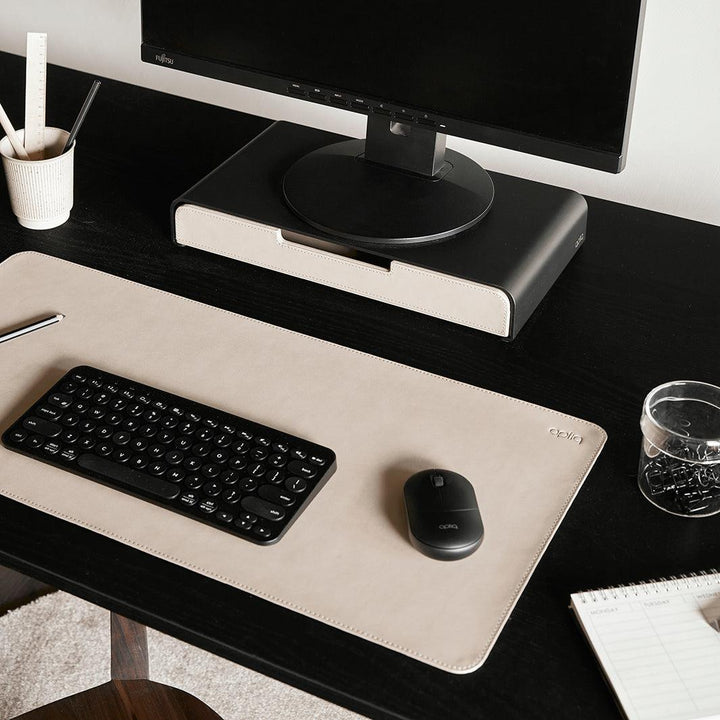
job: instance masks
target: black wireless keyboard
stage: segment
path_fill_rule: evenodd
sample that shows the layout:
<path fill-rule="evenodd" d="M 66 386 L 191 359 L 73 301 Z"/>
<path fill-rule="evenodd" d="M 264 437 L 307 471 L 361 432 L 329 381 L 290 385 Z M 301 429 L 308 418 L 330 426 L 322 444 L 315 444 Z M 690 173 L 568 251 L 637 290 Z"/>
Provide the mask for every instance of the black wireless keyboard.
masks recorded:
<path fill-rule="evenodd" d="M 330 449 L 245 419 L 88 366 L 78 366 L 66 374 L 2 435 L 3 444 L 8 448 L 143 499 L 260 544 L 272 544 L 280 538 L 336 469 L 336 456 Z"/>

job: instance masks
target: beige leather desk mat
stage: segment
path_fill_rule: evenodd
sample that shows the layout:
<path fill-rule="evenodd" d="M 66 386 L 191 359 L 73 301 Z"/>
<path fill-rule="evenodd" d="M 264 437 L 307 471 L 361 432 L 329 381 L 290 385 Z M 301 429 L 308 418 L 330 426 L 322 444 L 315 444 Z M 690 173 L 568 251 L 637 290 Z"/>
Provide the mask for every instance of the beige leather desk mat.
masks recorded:
<path fill-rule="evenodd" d="M 601 428 L 566 415 L 237 315 L 64 261 L 32 252 L 15 255 L 0 265 L 0 332 L 60 311 L 67 317 L 60 323 L 0 345 L 0 430 L 4 430 L 35 398 L 75 364 L 93 365 L 333 447 L 338 457 L 338 470 L 278 544 L 263 548 L 197 522 L 0 447 L 0 493 L 450 672 L 467 673 L 481 665 L 607 437 Z M 408 541 L 402 499 L 402 484 L 411 473 L 430 467 L 445 467 L 464 474 L 474 485 L 485 526 L 485 541 L 476 553 L 458 562 L 439 562 L 421 555 Z"/>

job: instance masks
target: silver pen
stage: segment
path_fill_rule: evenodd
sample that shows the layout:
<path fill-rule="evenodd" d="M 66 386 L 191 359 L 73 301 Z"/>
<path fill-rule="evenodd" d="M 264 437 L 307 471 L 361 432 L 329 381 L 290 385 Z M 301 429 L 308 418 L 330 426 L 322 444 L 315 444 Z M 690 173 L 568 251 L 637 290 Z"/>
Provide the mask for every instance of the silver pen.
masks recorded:
<path fill-rule="evenodd" d="M 19 337 L 23 335 L 40 329 L 60 321 L 65 317 L 63 314 L 57 314 L 42 320 L 6 333 L 0 336 L 0 343 Z"/>

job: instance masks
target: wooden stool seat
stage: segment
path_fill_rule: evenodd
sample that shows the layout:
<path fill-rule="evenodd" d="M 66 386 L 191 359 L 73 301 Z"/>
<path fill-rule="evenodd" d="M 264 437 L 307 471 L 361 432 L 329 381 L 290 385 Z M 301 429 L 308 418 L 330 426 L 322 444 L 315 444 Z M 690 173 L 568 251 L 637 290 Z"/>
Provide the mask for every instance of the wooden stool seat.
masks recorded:
<path fill-rule="evenodd" d="M 21 715 L 15 720 L 223 720 L 220 716 L 197 698 L 179 689 L 148 680 L 112 680 L 101 685 L 54 702 Z"/>

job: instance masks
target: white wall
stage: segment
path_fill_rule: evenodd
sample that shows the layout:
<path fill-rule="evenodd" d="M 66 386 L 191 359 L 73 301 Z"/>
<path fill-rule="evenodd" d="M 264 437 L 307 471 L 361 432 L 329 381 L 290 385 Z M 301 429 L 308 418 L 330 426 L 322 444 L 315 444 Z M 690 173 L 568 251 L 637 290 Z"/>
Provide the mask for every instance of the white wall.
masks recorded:
<path fill-rule="evenodd" d="M 627 165 L 620 175 L 612 175 L 451 137 L 448 144 L 468 154 L 489 169 L 564 186 L 591 195 L 720 225 L 720 0 L 647 0 L 645 27 Z M 144 64 L 139 60 L 140 32 L 140 0 L 0 0 L 0 50 L 25 55 L 25 31 L 47 31 L 50 62 L 271 118 L 284 119 L 355 136 L 364 135 L 364 119 L 359 115 Z"/>

